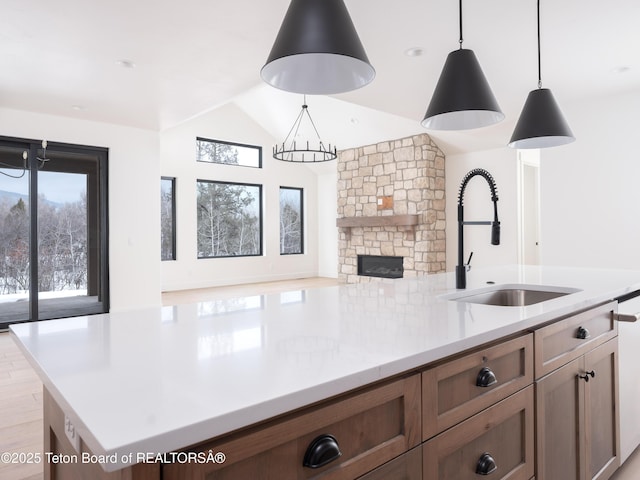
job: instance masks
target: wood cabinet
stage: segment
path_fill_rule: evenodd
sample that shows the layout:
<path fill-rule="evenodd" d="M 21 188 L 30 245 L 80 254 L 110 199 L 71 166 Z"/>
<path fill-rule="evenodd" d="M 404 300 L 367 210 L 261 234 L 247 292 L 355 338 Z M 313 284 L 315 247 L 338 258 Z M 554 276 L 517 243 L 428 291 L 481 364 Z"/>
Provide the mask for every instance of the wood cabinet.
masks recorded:
<path fill-rule="evenodd" d="M 619 466 L 618 355 L 617 339 L 615 335 L 603 343 L 602 339 L 610 337 L 617 325 L 613 324 L 611 330 L 598 334 L 587 343 L 553 356 L 553 364 L 559 366 L 536 381 L 537 479 L 542 480 L 587 480 L 592 479 L 607 480 Z M 613 322 L 611 312 L 615 310 L 616 304 L 609 304 L 590 312 L 567 319 L 536 332 L 536 351 L 546 351 L 544 343 L 559 332 L 568 332 L 577 335 L 580 327 L 585 321 L 592 320 L 591 324 L 605 325 L 607 315 Z M 544 367 L 540 371 L 545 374 L 548 369 Z M 542 364 L 537 357 L 536 366 Z"/>
<path fill-rule="evenodd" d="M 483 475 L 489 475 L 495 479 L 528 480 L 534 475 L 534 398 L 533 385 L 526 388 L 501 401 L 435 437 L 424 444 L 423 457 L 423 479 L 428 480 L 471 480 Z"/>
<path fill-rule="evenodd" d="M 618 332 L 618 325 L 611 313 L 617 309 L 617 304 L 613 301 L 597 307 L 568 317 L 542 328 L 535 330 L 534 334 L 535 356 L 535 377 L 540 378 L 572 360 L 581 356 L 587 351 L 617 336 Z"/>
<path fill-rule="evenodd" d="M 192 452 L 223 452 L 226 457 L 225 463 L 209 463 L 169 464 L 163 466 L 163 480 L 217 480 L 253 478 L 268 480 L 320 478 L 325 479 L 354 479 L 400 456 L 420 443 L 420 376 L 414 375 L 377 386 L 302 411 L 247 431 L 241 432 L 185 450 Z M 315 464 L 330 460 L 326 464 L 315 467 L 304 466 L 303 462 L 311 444 L 318 438 L 327 439 L 329 443 L 318 449 Z M 396 464 L 385 467 L 394 472 L 402 472 L 409 465 L 402 465 L 402 460 Z M 332 448 L 339 448 L 340 456 L 334 457 Z M 404 456 L 406 462 L 412 459 Z"/>
<path fill-rule="evenodd" d="M 529 334 L 495 344 L 447 361 L 423 372 L 422 377 L 423 421 L 423 439 L 426 440 L 525 387 L 533 383 L 533 335 Z"/>
<path fill-rule="evenodd" d="M 358 480 L 422 480 L 422 447 L 415 447 L 415 448 L 395 459 L 381 466 L 359 478 Z"/>

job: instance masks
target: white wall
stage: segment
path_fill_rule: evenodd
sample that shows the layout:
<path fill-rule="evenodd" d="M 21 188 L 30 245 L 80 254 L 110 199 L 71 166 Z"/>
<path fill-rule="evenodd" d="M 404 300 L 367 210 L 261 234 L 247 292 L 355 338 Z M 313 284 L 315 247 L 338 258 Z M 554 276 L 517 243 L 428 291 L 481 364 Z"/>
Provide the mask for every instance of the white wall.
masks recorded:
<path fill-rule="evenodd" d="M 564 113 L 576 137 L 575 143 L 541 152 L 541 181 L 542 263 L 549 264 L 640 269 L 640 154 L 638 148 L 638 114 L 640 110 L 640 91 L 618 96 L 591 100 L 585 103 L 564 106 Z"/>
<path fill-rule="evenodd" d="M 322 227 L 318 229 L 318 275 L 324 277 L 337 278 L 338 274 L 338 228 L 336 227 L 337 207 L 337 172 L 320 175 L 318 177 L 318 193 L 317 197 L 318 211 L 318 222 Z"/>
<path fill-rule="evenodd" d="M 474 267 L 510 264 L 517 263 L 518 242 L 517 223 L 517 152 L 505 146 L 504 148 L 478 152 L 450 155 L 446 156 L 445 165 L 446 174 L 447 260 L 447 271 L 453 271 L 458 262 L 457 258 L 458 244 L 457 208 L 459 189 L 463 178 L 471 169 L 484 168 L 494 177 L 497 186 L 498 200 L 498 213 L 501 224 L 501 242 L 499 246 L 491 246 L 491 226 L 464 226 L 464 263 L 468 259 L 470 252 L 473 251 L 471 276 Z M 482 177 L 474 177 L 469 181 L 464 194 L 464 221 L 493 221 L 493 204 L 488 183 Z"/>
<path fill-rule="evenodd" d="M 273 159 L 271 153 L 275 140 L 232 102 L 180 125 L 160 133 L 161 176 L 176 177 L 177 223 L 177 261 L 162 261 L 162 291 L 309 277 L 318 275 L 318 215 L 317 176 L 303 164 L 291 164 Z M 196 236 L 196 179 L 215 180 L 259 184 L 263 185 L 263 256 L 227 258 L 197 259 Z M 305 253 L 301 255 L 279 255 L 279 186 L 304 188 Z M 196 162 L 196 137 L 262 146 L 263 169 Z"/>
<path fill-rule="evenodd" d="M 109 248 L 111 311 L 125 310 L 160 305 L 160 282 L 159 205 L 160 171 L 158 157 L 158 136 L 156 132 L 126 127 L 1 108 L 0 113 L 0 135 L 102 147 L 109 148 L 108 164 L 109 176 Z"/>

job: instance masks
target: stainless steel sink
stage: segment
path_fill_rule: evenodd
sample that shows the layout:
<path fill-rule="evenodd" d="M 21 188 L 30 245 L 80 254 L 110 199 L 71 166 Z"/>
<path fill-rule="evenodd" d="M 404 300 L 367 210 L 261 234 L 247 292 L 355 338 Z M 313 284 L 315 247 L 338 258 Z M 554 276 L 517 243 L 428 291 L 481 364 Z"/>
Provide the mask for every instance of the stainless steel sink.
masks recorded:
<path fill-rule="evenodd" d="M 501 286 L 491 290 L 475 293 L 450 296 L 448 300 L 471 303 L 498 306 L 510 306 L 515 307 L 532 305 L 580 291 L 577 289 L 546 287 L 537 288 L 530 286 Z"/>

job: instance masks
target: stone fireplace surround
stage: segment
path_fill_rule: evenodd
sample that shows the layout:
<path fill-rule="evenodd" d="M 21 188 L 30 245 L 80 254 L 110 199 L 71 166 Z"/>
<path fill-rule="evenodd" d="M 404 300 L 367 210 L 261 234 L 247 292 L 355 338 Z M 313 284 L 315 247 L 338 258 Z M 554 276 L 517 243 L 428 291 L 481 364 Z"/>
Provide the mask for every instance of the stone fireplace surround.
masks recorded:
<path fill-rule="evenodd" d="M 445 206 L 445 155 L 426 133 L 414 136 L 341 151 L 338 155 L 337 215 L 339 268 L 337 277 L 342 284 L 384 280 L 376 277 L 358 276 L 357 271 L 357 255 L 403 256 L 404 277 L 433 273 L 444 272 L 446 267 Z"/>

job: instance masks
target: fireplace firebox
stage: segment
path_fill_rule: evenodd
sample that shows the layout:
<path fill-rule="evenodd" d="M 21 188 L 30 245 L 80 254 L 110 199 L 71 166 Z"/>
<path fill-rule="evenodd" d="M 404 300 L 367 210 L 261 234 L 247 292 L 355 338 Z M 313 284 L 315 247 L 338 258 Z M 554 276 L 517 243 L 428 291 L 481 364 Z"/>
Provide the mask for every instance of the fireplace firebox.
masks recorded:
<path fill-rule="evenodd" d="M 357 268 L 357 275 L 387 278 L 403 278 L 403 257 L 395 256 L 384 256 L 362 255 L 358 255 Z"/>

